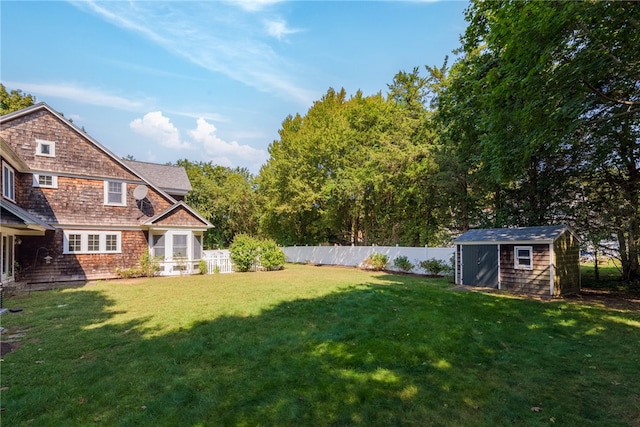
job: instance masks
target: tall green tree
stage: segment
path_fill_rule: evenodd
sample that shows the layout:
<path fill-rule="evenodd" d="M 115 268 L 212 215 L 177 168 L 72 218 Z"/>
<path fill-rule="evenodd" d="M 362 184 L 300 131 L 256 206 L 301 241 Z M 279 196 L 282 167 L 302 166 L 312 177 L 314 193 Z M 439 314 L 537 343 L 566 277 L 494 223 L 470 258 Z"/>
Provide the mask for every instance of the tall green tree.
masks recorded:
<path fill-rule="evenodd" d="M 253 183 L 254 177 L 248 170 L 241 168 L 232 169 L 207 162 L 192 162 L 185 159 L 177 161 L 177 165 L 184 167 L 192 185 L 192 189 L 185 197 L 185 201 L 214 225 L 205 235 L 204 244 L 206 248 L 224 248 L 230 245 L 235 235 L 240 234 L 256 235 L 258 231 L 258 202 Z"/>
<path fill-rule="evenodd" d="M 618 240 L 624 278 L 640 279 L 639 255 L 640 243 L 640 56 L 640 3 L 606 1 L 557 2 L 517 1 L 485 2 L 473 1 L 466 13 L 469 25 L 462 38 L 465 60 L 472 58 L 479 67 L 475 84 L 478 109 L 474 122 L 477 127 L 482 162 L 500 188 L 500 203 L 496 203 L 497 213 L 508 225 L 530 225 L 563 220 L 575 221 L 579 216 L 581 194 L 602 194 L 600 207 L 594 211 L 594 199 L 590 199 L 589 211 L 602 213 L 602 222 Z"/>

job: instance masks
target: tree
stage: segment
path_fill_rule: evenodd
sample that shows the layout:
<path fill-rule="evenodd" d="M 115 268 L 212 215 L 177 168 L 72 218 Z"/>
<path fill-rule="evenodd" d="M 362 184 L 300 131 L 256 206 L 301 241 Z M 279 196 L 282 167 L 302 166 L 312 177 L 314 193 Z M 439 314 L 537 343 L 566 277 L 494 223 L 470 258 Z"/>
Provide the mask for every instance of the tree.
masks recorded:
<path fill-rule="evenodd" d="M 253 177 L 248 170 L 240 168 L 233 169 L 204 162 L 194 162 L 184 159 L 177 162 L 178 166 L 184 166 L 193 188 L 185 197 L 185 201 L 214 225 L 205 235 L 204 244 L 206 248 L 228 247 L 236 234 L 256 234 L 258 227 L 258 203 L 254 189 Z"/>
<path fill-rule="evenodd" d="M 23 93 L 20 89 L 15 89 L 8 92 L 4 84 L 0 83 L 0 115 L 4 115 L 30 106 L 36 102 L 36 98 L 32 95 Z"/>
<path fill-rule="evenodd" d="M 496 205 L 497 213 L 503 215 L 509 225 L 530 225 L 561 220 L 575 221 L 584 205 L 579 195 L 601 193 L 603 197 L 591 198 L 587 209 L 594 213 L 594 202 L 601 201 L 597 209 L 608 229 L 618 239 L 624 279 L 640 279 L 639 253 L 640 245 L 640 63 L 640 4 L 633 2 L 557 2 L 503 1 L 499 2 L 473 2 L 466 12 L 469 25 L 462 39 L 465 61 L 473 61 L 478 79 L 474 84 L 479 108 L 473 122 L 477 127 L 483 165 L 488 165 L 491 176 L 499 185 L 502 203 Z"/>

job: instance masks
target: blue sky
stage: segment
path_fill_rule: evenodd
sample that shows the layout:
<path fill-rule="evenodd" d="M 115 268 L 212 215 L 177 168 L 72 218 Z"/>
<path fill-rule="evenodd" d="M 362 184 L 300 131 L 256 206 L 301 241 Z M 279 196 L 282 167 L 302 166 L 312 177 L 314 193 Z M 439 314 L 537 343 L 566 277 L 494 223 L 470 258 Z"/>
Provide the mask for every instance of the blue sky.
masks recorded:
<path fill-rule="evenodd" d="M 398 71 L 411 71 L 415 66 L 442 65 L 444 58 L 459 46 L 459 37 L 466 25 L 462 14 L 468 2 L 396 1 L 282 1 L 266 0 L 244 1 L 78 1 L 1 1 L 0 6 L 0 79 L 8 90 L 20 89 L 64 114 L 118 156 L 133 155 L 137 160 L 164 163 L 184 159 L 245 167 L 256 173 L 268 157 L 268 145 L 277 138 L 282 122 L 288 115 L 303 114 L 331 88 L 344 88 L 349 96 L 361 90 L 366 96 L 385 91 Z"/>

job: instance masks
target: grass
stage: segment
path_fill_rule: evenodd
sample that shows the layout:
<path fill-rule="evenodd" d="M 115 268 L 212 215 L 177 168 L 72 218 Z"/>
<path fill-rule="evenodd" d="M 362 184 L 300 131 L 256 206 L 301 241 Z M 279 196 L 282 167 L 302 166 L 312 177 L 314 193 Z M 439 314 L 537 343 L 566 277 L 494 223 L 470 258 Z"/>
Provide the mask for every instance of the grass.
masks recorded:
<path fill-rule="evenodd" d="M 623 426 L 640 425 L 640 312 L 613 310 L 565 300 L 546 302 L 487 293 L 451 291 L 446 281 L 341 268 L 288 265 L 284 271 L 274 272 L 150 279 L 130 284 L 103 282 L 78 288 L 34 293 L 6 301 L 6 306 L 23 308 L 22 312 L 2 315 L 5 336 L 22 336 L 22 347 L 4 356 L 1 365 L 1 425 L 74 426 L 100 425 L 119 426 L 344 426 L 447 426 L 528 425 Z"/>

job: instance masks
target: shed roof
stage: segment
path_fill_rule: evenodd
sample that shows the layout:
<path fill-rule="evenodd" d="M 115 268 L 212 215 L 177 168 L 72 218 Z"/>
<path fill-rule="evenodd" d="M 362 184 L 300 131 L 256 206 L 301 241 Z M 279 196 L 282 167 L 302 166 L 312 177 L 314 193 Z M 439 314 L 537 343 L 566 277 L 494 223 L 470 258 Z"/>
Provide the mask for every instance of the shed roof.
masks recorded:
<path fill-rule="evenodd" d="M 474 229 L 466 232 L 459 236 L 454 242 L 458 244 L 486 243 L 506 243 L 529 242 L 549 243 L 554 241 L 566 231 L 571 231 L 567 225 L 550 225 L 546 226 L 523 227 L 511 228 Z"/>

